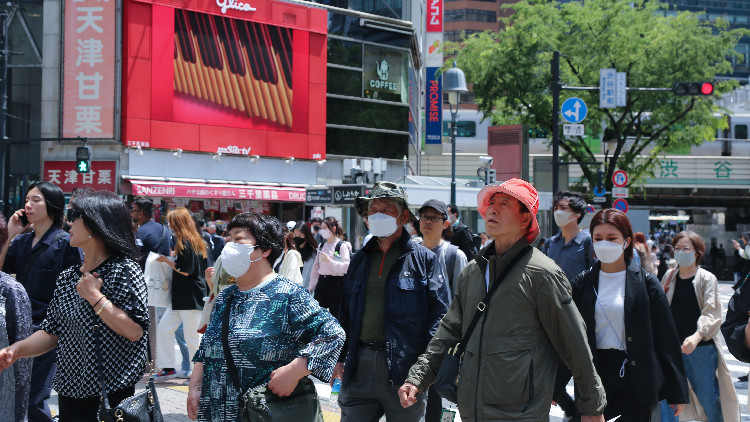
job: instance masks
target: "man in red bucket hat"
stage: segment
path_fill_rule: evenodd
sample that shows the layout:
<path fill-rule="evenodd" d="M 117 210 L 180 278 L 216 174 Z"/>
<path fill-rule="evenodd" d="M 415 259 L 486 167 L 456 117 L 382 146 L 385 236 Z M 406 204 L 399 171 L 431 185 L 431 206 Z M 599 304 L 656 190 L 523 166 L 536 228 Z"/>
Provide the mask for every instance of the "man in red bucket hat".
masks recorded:
<path fill-rule="evenodd" d="M 423 391 L 433 383 L 448 349 L 460 342 L 476 312 L 483 313 L 476 328 L 464 342 L 466 347 L 460 369 L 457 390 L 458 408 L 463 421 L 548 421 L 558 358 L 562 360 L 571 370 L 579 388 L 578 407 L 584 421 L 604 421 L 602 413 L 606 405 L 604 389 L 594 367 L 589 349 L 583 320 L 571 298 L 571 288 L 563 272 L 553 261 L 531 246 L 540 233 L 536 215 L 539 205 L 538 193 L 532 185 L 522 179 L 511 179 L 499 185 L 485 186 L 478 195 L 478 211 L 485 220 L 486 232 L 495 239 L 479 252 L 460 274 L 453 301 L 426 351 L 411 368 L 405 384 L 398 390 L 402 405 L 407 407 L 414 403 L 416 393 Z M 490 299 L 485 300 L 490 287 L 500 282 Z"/>

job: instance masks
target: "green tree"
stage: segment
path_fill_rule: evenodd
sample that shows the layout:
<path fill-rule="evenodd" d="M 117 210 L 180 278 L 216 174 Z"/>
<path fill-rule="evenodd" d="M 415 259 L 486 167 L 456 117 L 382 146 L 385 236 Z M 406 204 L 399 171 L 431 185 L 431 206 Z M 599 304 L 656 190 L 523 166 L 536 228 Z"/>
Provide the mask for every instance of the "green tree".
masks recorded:
<path fill-rule="evenodd" d="M 550 63 L 555 50 L 560 51 L 561 82 L 568 86 L 599 86 L 599 68 L 613 68 L 626 73 L 629 87 L 670 87 L 677 81 L 713 81 L 715 76 L 731 72 L 731 63 L 726 59 L 740 55 L 733 49 L 741 36 L 749 32 L 741 29 L 730 30 L 727 23 L 721 19 L 708 23 L 700 21 L 697 14 L 683 12 L 666 14 L 667 6 L 657 1 L 637 0 L 587 0 L 560 4 L 554 1 L 529 0 L 506 6 L 516 12 L 504 21 L 506 29 L 495 33 L 486 32 L 472 35 L 464 43 L 449 43 L 445 51 L 455 55 L 459 67 L 463 69 L 479 103 L 479 108 L 497 124 L 524 124 L 551 132 L 552 119 L 551 70 Z M 585 122 L 588 134 L 603 134 L 604 139 L 618 141 L 606 167 L 605 181 L 607 190 L 611 190 L 611 175 L 618 167 L 629 172 L 631 185 L 641 186 L 647 176 L 653 176 L 661 157 L 668 151 L 682 150 L 715 139 L 717 129 L 726 127 L 726 120 L 713 116 L 717 110 L 711 97 L 676 96 L 669 92 L 627 92 L 627 106 L 611 109 L 599 108 L 599 91 L 561 91 L 561 104 L 566 98 L 575 96 L 584 100 L 590 109 Z M 561 137 L 562 157 L 579 163 L 597 161 L 584 139 Z M 593 186 L 597 180 L 597 167 L 581 164 L 585 179 Z M 716 84 L 715 95 L 727 92 L 737 85 L 736 81 L 724 81 Z"/>

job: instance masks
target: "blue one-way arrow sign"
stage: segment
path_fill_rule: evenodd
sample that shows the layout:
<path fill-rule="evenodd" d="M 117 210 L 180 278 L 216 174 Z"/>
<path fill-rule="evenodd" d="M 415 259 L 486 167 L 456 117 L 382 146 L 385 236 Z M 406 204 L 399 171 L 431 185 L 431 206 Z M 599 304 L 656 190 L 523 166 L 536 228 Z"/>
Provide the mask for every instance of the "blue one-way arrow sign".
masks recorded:
<path fill-rule="evenodd" d="M 575 97 L 573 97 L 566 100 L 563 104 L 561 108 L 562 115 L 565 120 L 571 123 L 579 123 L 583 121 L 587 115 L 587 107 L 584 101 Z"/>

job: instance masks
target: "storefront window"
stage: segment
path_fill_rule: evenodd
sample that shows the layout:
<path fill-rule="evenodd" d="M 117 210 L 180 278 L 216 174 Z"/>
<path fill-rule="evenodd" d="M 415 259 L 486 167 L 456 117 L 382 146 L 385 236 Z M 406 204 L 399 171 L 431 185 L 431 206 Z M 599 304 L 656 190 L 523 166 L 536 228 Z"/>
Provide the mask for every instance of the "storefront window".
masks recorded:
<path fill-rule="evenodd" d="M 360 68 L 362 67 L 362 43 L 338 39 L 333 37 L 329 37 L 328 42 L 328 63 Z"/>

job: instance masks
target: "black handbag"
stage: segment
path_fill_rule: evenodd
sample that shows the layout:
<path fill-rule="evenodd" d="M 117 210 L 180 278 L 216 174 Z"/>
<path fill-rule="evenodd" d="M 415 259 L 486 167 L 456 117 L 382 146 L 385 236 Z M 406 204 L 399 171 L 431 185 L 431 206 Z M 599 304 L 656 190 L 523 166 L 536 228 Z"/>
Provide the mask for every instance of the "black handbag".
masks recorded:
<path fill-rule="evenodd" d="M 487 315 L 486 311 L 489 305 L 492 296 L 504 279 L 520 259 L 532 250 L 532 246 L 528 246 L 512 259 L 495 281 L 483 299 L 477 305 L 477 310 L 474 315 L 465 334 L 457 344 L 450 348 L 444 357 L 439 371 L 434 384 L 434 388 L 441 397 L 453 403 L 458 403 L 457 392 L 457 388 L 459 380 L 459 373 L 463 355 L 468 341 L 480 318 Z"/>
<path fill-rule="evenodd" d="M 229 334 L 229 321 L 230 311 L 233 294 L 227 300 L 222 316 L 222 345 L 228 371 L 231 377 L 233 385 L 238 392 L 241 422 L 271 422 L 275 421 L 308 422 L 323 422 L 323 418 L 316 389 L 312 380 L 306 376 L 302 378 L 291 395 L 284 397 L 277 396 L 265 385 L 250 389 L 243 393 L 240 385 L 238 373 L 229 346 L 228 338 Z"/>
<path fill-rule="evenodd" d="M 98 412 L 98 419 L 103 422 L 164 422 L 155 387 L 153 374 L 149 377 L 149 381 L 145 390 L 138 393 L 121 401 L 115 408 L 111 408 L 105 386 L 103 363 L 101 345 L 101 327 L 98 325 L 94 325 L 98 369 L 101 392 L 101 400 Z M 147 342 L 147 353 L 149 365 L 151 361 L 150 348 Z"/>

